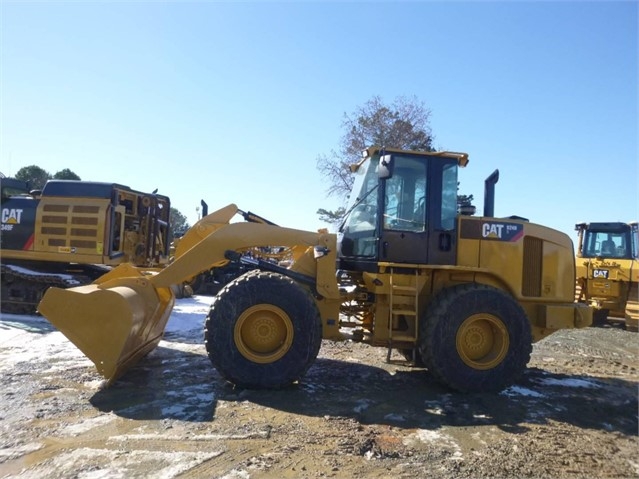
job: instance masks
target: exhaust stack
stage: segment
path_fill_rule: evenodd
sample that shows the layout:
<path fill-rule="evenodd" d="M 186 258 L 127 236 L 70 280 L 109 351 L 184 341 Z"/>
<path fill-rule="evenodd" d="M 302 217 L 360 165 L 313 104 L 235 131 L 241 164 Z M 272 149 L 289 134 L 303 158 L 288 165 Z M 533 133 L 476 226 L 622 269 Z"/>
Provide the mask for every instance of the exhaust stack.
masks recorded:
<path fill-rule="evenodd" d="M 484 208 L 483 217 L 494 217 L 494 208 L 495 186 L 499 179 L 499 171 L 497 168 L 491 175 L 487 177 L 485 181 L 484 202 Z"/>

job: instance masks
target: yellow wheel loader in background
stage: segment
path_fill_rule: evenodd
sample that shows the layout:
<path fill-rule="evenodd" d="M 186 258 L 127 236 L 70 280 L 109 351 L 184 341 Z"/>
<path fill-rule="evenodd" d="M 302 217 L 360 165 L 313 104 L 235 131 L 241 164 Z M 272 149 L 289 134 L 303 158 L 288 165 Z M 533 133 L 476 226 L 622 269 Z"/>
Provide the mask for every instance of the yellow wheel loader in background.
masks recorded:
<path fill-rule="evenodd" d="M 639 327 L 639 224 L 635 222 L 627 223 L 617 222 L 577 223 L 578 243 L 576 265 L 576 300 L 588 304 L 594 308 L 594 323 L 600 325 L 609 317 L 624 320 L 626 329 L 637 332 Z"/>
<path fill-rule="evenodd" d="M 457 214 L 458 169 L 469 162 L 466 153 L 420 152 L 370 147 L 352 170 L 356 176 L 345 220 L 337 234 L 304 231 L 256 222 L 229 222 L 239 210 L 233 203 L 200 219 L 183 237 L 184 248 L 167 267 L 153 274 L 129 265 L 120 266 L 90 285 L 67 289 L 49 288 L 38 309 L 94 362 L 97 368 L 111 383 L 159 343 L 175 300 L 171 287 L 207 270 L 234 262 L 249 264 L 254 268 L 226 285 L 214 299 L 205 322 L 205 347 L 212 363 L 226 380 L 243 388 L 280 388 L 300 380 L 317 357 L 322 339 L 359 341 L 387 349 L 388 360 L 393 349 L 409 354 L 448 387 L 461 391 L 497 391 L 513 383 L 526 368 L 534 342 L 562 328 L 586 327 L 592 323 L 592 308 L 574 302 L 575 262 L 573 243 L 567 235 L 518 217 L 492 218 L 497 170 L 487 181 L 483 218 Z M 277 252 L 279 261 L 269 254 Z"/>

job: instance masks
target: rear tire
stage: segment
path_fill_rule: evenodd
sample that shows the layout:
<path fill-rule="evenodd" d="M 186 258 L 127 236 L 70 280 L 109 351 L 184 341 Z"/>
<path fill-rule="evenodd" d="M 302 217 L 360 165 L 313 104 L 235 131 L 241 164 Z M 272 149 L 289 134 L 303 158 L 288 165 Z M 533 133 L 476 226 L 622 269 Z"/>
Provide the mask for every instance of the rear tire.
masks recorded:
<path fill-rule="evenodd" d="M 284 387 L 300 379 L 316 359 L 321 344 L 322 328 L 320 316 L 315 303 L 309 292 L 289 278 L 279 274 L 254 270 L 243 275 L 226 285 L 214 299 L 205 323 L 205 344 L 209 358 L 220 374 L 227 380 L 239 387 L 253 389 L 276 389 Z"/>
<path fill-rule="evenodd" d="M 498 391 L 510 385 L 523 373 L 529 360 L 532 349 L 531 327 L 524 310 L 510 295 L 496 288 L 478 284 L 466 284 L 444 290 L 434 299 L 420 323 L 420 352 L 427 368 L 438 380 L 453 389 L 464 392 L 479 392 Z"/>

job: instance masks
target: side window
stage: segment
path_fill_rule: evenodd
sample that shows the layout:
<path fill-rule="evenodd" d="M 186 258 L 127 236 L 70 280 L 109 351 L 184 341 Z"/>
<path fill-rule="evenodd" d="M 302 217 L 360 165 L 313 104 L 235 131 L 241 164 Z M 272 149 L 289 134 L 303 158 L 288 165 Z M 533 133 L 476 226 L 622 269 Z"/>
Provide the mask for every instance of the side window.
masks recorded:
<path fill-rule="evenodd" d="M 595 257 L 598 252 L 599 247 L 597 239 L 597 235 L 587 231 L 584 243 L 584 256 L 589 257 Z"/>
<path fill-rule="evenodd" d="M 455 223 L 457 215 L 457 186 L 458 182 L 457 175 L 458 169 L 457 164 L 450 164 L 444 165 L 442 175 L 442 193 L 440 226 L 444 230 L 448 230 L 449 231 L 455 229 Z"/>
<path fill-rule="evenodd" d="M 396 157 L 393 177 L 387 180 L 385 184 L 384 217 L 383 227 L 387 230 L 407 231 L 420 232 L 425 231 L 426 225 L 426 166 L 424 162 L 409 158 Z"/>

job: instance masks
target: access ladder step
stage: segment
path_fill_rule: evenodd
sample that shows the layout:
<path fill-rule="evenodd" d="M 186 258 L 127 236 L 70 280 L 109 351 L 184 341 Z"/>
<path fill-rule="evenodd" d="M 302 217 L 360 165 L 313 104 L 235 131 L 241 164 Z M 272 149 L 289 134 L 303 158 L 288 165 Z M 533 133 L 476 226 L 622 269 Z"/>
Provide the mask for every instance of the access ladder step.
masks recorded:
<path fill-rule="evenodd" d="M 415 310 L 401 309 L 393 309 L 392 314 L 396 316 L 402 315 L 407 316 L 417 316 L 417 312 Z"/>

